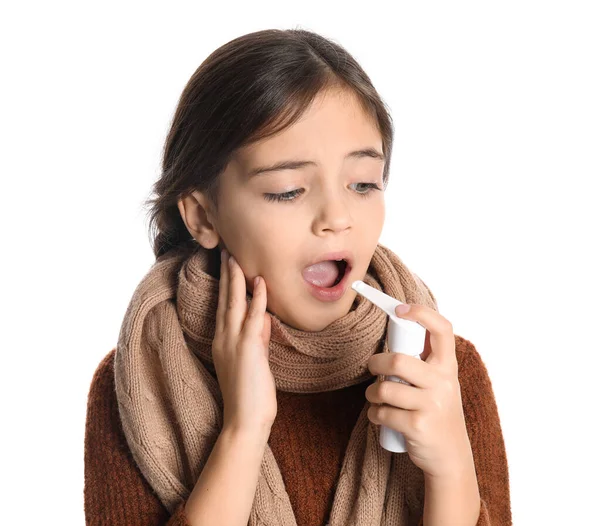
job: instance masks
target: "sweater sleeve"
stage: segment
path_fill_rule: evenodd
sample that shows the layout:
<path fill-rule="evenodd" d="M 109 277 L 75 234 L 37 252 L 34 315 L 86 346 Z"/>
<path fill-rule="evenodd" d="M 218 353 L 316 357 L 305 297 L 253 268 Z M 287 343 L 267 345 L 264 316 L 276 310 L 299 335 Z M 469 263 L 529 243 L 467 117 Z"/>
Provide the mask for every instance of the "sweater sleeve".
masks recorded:
<path fill-rule="evenodd" d="M 508 464 L 497 406 L 487 369 L 474 345 L 469 340 L 456 336 L 456 349 L 459 368 L 459 381 L 461 388 L 461 395 L 467 430 L 473 454 L 480 496 L 480 513 L 478 521 L 475 526 L 512 526 Z M 424 526 L 422 517 L 418 526 Z"/>
<path fill-rule="evenodd" d="M 185 501 L 181 502 L 171 516 L 138 469 L 132 457 L 121 426 L 114 387 L 114 348 L 101 362 L 94 374 L 88 396 L 84 445 L 84 506 L 86 526 L 190 526 L 184 512 Z"/>
<path fill-rule="evenodd" d="M 481 500 L 480 518 L 476 526 L 508 526 L 512 525 L 508 463 L 498 410 L 490 378 L 486 367 L 474 345 L 470 341 L 460 338 L 460 345 L 464 345 L 464 355 L 461 385 L 461 394 L 467 429 L 473 453 Z"/>

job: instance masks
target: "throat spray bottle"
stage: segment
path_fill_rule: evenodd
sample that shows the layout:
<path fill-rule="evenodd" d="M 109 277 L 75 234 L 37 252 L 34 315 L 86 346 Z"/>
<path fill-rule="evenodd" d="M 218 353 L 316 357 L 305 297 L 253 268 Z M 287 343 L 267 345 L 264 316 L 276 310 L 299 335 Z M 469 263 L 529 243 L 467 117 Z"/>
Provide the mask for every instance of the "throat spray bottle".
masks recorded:
<path fill-rule="evenodd" d="M 398 352 L 412 356 L 419 359 L 424 348 L 426 329 L 416 322 L 399 318 L 395 313 L 396 306 L 402 304 L 402 302 L 367 284 L 360 280 L 352 282 L 351 288 L 388 314 L 387 341 L 388 347 L 391 352 Z M 402 453 L 407 451 L 405 442 L 405 438 L 403 434 L 385 426 L 381 425 L 380 430 L 380 445 L 385 449 L 392 452 Z M 385 376 L 385 380 L 399 382 L 409 385 L 413 385 L 396 376 Z"/>

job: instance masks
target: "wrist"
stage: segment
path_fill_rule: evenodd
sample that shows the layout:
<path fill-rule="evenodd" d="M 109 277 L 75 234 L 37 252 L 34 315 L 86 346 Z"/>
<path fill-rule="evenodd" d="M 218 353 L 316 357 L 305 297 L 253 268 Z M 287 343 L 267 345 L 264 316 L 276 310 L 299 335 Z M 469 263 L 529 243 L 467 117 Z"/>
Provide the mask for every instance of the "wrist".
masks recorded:
<path fill-rule="evenodd" d="M 475 469 L 468 466 L 449 471 L 442 475 L 425 474 L 425 504 L 423 520 L 423 525 L 434 525 L 477 524 L 480 516 L 480 507 L 481 501 Z"/>
<path fill-rule="evenodd" d="M 264 448 L 266 445 L 270 436 L 271 426 L 243 427 L 232 425 L 227 425 L 222 428 L 221 434 L 225 440 L 233 442 L 241 442 L 247 445 L 250 444 L 255 444 L 260 447 Z"/>
<path fill-rule="evenodd" d="M 453 455 L 451 460 L 444 463 L 439 463 L 434 471 L 428 472 L 424 471 L 424 476 L 430 480 L 438 479 L 450 482 L 463 479 L 471 476 L 475 474 L 475 465 L 472 451 L 469 441 L 463 447 L 457 450 Z"/>
<path fill-rule="evenodd" d="M 476 475 L 475 467 L 473 462 L 465 461 L 464 463 L 446 467 L 437 471 L 432 473 L 424 472 L 424 479 L 440 484 L 452 484 L 454 483 Z"/>

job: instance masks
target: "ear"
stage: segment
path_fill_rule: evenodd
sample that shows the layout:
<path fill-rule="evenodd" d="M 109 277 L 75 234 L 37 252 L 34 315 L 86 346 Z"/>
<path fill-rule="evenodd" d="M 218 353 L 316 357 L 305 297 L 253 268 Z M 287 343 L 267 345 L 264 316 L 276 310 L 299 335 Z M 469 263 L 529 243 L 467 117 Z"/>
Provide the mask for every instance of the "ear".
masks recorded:
<path fill-rule="evenodd" d="M 220 237 L 215 227 L 211 206 L 206 197 L 200 192 L 194 191 L 190 195 L 180 198 L 177 204 L 179 211 L 187 229 L 195 240 L 205 248 L 211 249 L 219 245 Z"/>

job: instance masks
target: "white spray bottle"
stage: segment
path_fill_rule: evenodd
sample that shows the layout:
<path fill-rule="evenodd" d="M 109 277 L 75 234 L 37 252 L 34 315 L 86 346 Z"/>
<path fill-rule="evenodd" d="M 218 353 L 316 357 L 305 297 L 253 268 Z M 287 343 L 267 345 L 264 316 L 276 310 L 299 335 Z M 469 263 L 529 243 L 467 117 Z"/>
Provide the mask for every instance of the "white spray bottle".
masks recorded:
<path fill-rule="evenodd" d="M 420 355 L 424 349 L 426 329 L 416 322 L 399 318 L 395 313 L 396 306 L 402 304 L 402 302 L 365 283 L 357 279 L 350 287 L 387 313 L 389 317 L 387 332 L 387 344 L 391 352 L 400 352 L 421 359 Z M 407 452 L 404 435 L 401 433 L 382 425 L 380 429 L 380 445 L 388 451 L 401 453 Z M 396 376 L 390 375 L 384 379 L 403 383 L 407 385 L 413 385 Z"/>

